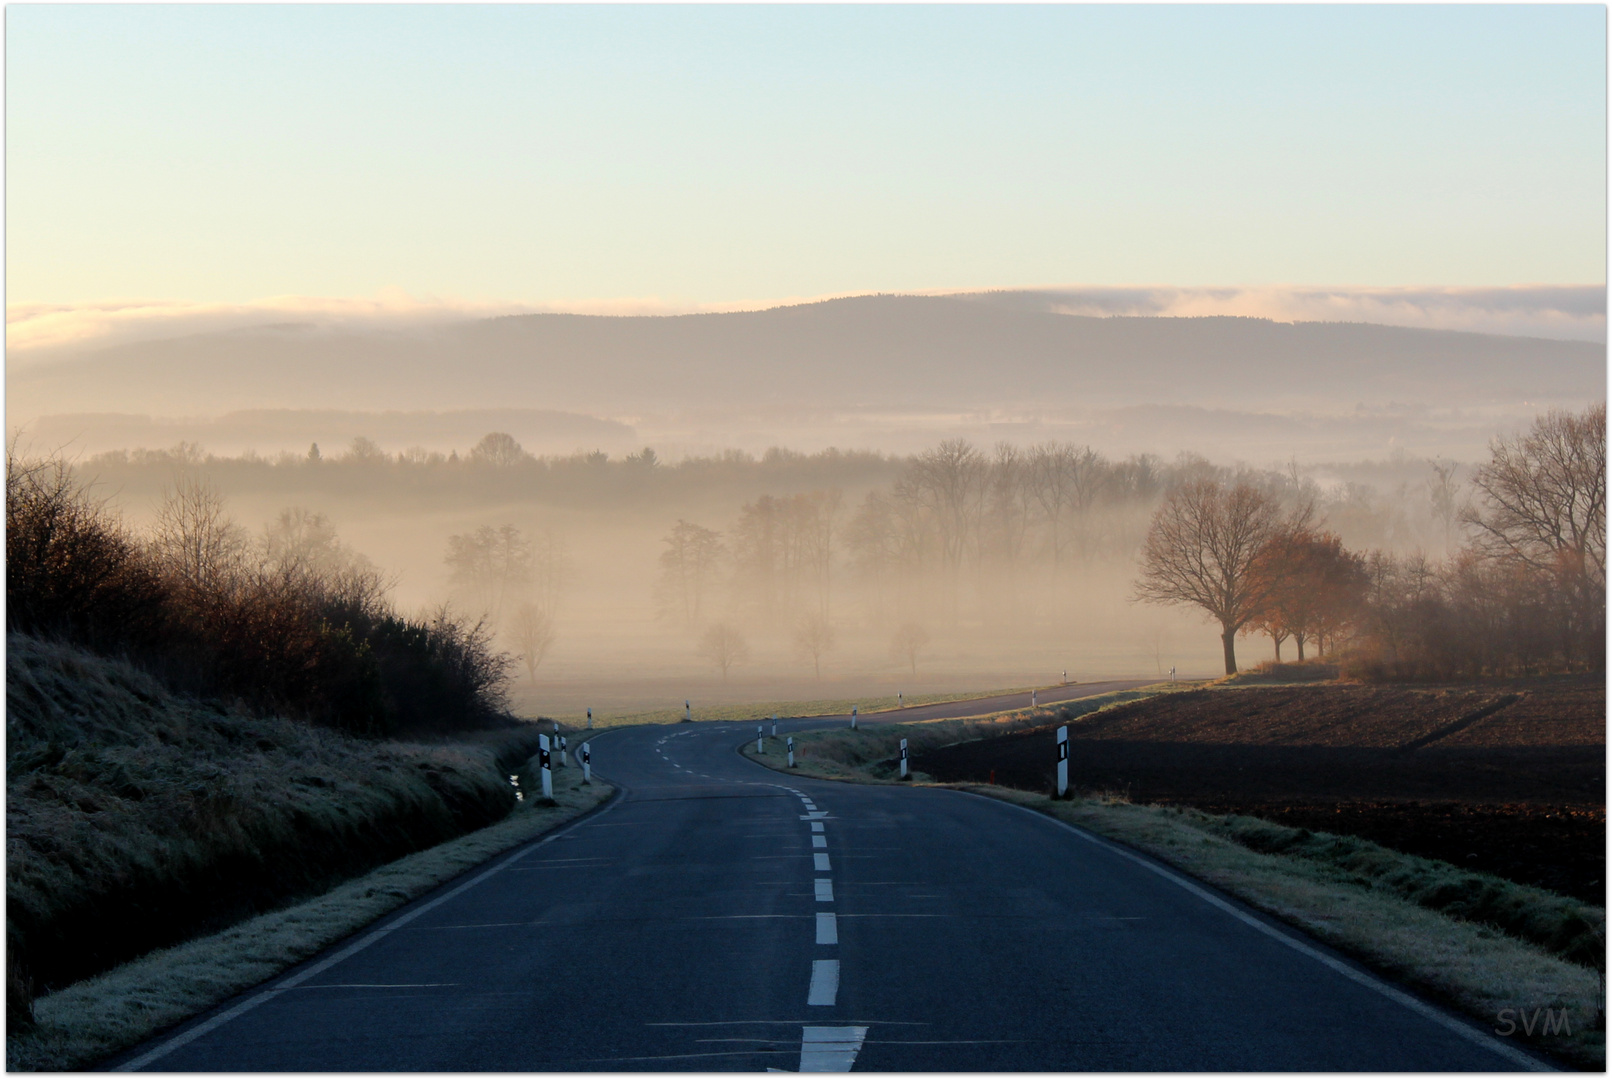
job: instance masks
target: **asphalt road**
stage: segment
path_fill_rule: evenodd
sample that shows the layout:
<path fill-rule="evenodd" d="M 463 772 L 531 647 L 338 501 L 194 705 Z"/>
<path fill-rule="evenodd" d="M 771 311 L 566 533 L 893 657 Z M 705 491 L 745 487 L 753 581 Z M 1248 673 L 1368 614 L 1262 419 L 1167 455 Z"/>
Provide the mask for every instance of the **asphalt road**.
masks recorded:
<path fill-rule="evenodd" d="M 1383 983 L 1319 946 L 1133 853 L 1006 803 L 944 790 L 837 784 L 774 773 L 735 754 L 754 724 L 701 723 L 614 730 L 593 742 L 593 768 L 624 789 L 604 810 L 463 877 L 291 972 L 107 1064 L 158 1071 L 769 1070 L 1510 1070 L 1533 1061 L 1503 1041 Z M 779 732 L 824 726 L 822 718 L 782 723 Z"/>

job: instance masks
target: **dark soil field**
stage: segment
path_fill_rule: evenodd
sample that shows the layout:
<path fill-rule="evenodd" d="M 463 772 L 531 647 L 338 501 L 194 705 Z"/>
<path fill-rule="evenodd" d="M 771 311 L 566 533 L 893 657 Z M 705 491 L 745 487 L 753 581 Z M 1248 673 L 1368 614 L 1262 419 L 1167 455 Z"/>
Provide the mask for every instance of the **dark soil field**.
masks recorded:
<path fill-rule="evenodd" d="M 1331 684 L 1187 691 L 1139 701 L 1070 723 L 1070 779 L 1076 792 L 1121 794 L 1136 802 L 1191 805 L 1215 813 L 1247 814 L 1294 826 L 1359 836 L 1401 851 L 1438 859 L 1605 904 L 1605 686 L 1597 679 L 1553 679 L 1478 686 L 1391 688 Z M 1029 790 L 1048 791 L 1055 780 L 1054 729 L 1050 727 L 942 748 L 914 758 L 913 767 L 944 781 L 989 781 Z"/>

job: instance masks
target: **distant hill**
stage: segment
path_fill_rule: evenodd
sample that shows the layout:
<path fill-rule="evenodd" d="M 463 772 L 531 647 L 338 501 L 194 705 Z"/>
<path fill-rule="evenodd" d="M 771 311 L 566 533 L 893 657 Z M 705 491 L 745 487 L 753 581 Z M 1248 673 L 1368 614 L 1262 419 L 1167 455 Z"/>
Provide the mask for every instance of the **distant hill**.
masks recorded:
<path fill-rule="evenodd" d="M 9 420 L 71 412 L 129 412 L 168 416 L 210 414 L 249 408 L 376 410 L 535 408 L 614 416 L 737 408 L 911 413 L 995 407 L 1119 407 L 1145 404 L 1336 412 L 1364 406 L 1517 407 L 1525 403 L 1579 403 L 1605 397 L 1607 352 L 1602 344 L 1340 323 L 1281 323 L 1249 318 L 1099 318 L 1059 314 L 960 297 L 866 296 L 752 312 L 655 317 L 619 317 L 542 314 L 469 321 L 420 332 L 363 332 L 284 325 L 122 345 L 8 371 Z"/>

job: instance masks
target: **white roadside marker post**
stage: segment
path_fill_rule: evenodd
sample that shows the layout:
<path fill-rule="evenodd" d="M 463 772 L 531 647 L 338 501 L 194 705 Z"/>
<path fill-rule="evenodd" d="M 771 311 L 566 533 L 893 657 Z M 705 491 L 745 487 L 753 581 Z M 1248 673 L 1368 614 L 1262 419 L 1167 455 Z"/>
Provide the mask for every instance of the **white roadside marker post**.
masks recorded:
<path fill-rule="evenodd" d="M 581 748 L 581 761 L 583 769 L 583 785 L 591 785 L 591 764 L 590 743 L 584 742 Z"/>
<path fill-rule="evenodd" d="M 793 741 L 793 736 L 787 738 L 787 745 L 788 767 L 795 768 L 795 763 Z"/>
<path fill-rule="evenodd" d="M 567 738 L 563 735 L 559 737 L 560 761 L 560 767 L 568 767 L 567 746 Z"/>
<path fill-rule="evenodd" d="M 906 779 L 908 776 L 908 740 L 904 737 L 900 742 L 900 759 L 899 766 L 901 779 Z"/>
<path fill-rule="evenodd" d="M 1172 666 L 1170 670 L 1170 683 L 1176 681 L 1176 667 Z"/>
<path fill-rule="evenodd" d="M 763 726 L 758 725 L 757 730 L 757 742 L 756 751 L 759 756 L 763 751 Z"/>
<path fill-rule="evenodd" d="M 904 692 L 898 692 L 898 709 L 904 708 Z"/>
<path fill-rule="evenodd" d="M 772 718 L 772 728 L 771 733 L 772 737 L 777 737 L 777 731 L 778 717 L 775 713 Z"/>
<path fill-rule="evenodd" d="M 1068 673 L 1066 668 L 1062 670 L 1062 683 L 1067 685 L 1068 681 Z"/>
<path fill-rule="evenodd" d="M 539 755 L 542 793 L 545 798 L 553 799 L 553 790 L 551 764 L 551 751 L 549 735 L 540 735 L 540 746 Z"/>
<path fill-rule="evenodd" d="M 590 731 L 593 727 L 593 713 L 590 706 L 587 710 L 587 727 Z"/>
<path fill-rule="evenodd" d="M 684 722 L 691 722 L 692 719 L 691 714 L 691 706 L 690 702 L 686 700 L 685 703 L 685 713 Z"/>
<path fill-rule="evenodd" d="M 1057 796 L 1062 799 L 1068 791 L 1068 729 L 1066 724 L 1058 729 L 1056 738 L 1057 754 Z"/>
<path fill-rule="evenodd" d="M 1031 709 L 1037 708 L 1037 691 L 1033 689 L 1031 693 Z"/>
<path fill-rule="evenodd" d="M 851 715 L 851 729 L 853 730 L 857 729 L 858 723 L 858 707 L 854 704 Z"/>

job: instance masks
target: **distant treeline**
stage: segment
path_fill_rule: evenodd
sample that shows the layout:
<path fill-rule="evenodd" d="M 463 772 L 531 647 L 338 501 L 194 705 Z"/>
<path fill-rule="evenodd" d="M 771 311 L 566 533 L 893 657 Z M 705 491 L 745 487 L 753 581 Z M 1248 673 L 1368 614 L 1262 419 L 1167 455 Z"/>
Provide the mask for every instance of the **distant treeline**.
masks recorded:
<path fill-rule="evenodd" d="M 1050 441 L 1023 449 L 1002 443 L 989 451 L 955 438 L 910 458 L 892 460 L 889 476 L 850 506 L 839 488 L 773 492 L 745 502 L 726 526 L 681 520 L 663 538 L 659 598 L 664 614 L 692 622 L 707 615 L 720 595 L 733 610 L 771 619 L 802 611 L 828 619 L 849 600 L 873 621 L 963 610 L 1015 583 L 1042 592 L 1087 575 L 1109 577 L 1136 558 L 1160 502 L 1189 482 L 1206 480 L 1254 487 L 1275 506 L 1302 507 L 1398 549 L 1427 538 L 1444 547 L 1457 532 L 1455 465 L 1430 461 L 1425 484 L 1384 499 L 1364 485 L 1345 484 L 1326 491 L 1298 472 L 1223 467 L 1189 454 L 1168 462 L 1146 453 L 1115 461 L 1087 446 Z"/>
<path fill-rule="evenodd" d="M 1582 461 L 1605 460 L 1595 410 L 1578 417 L 1547 416 L 1524 438 L 1496 440 L 1490 463 L 1469 468 L 1446 460 L 1399 463 L 1393 487 L 1315 479 L 1304 470 L 1220 466 L 1194 455 L 1108 457 L 1090 447 L 1060 442 L 984 448 L 958 438 L 911 456 L 831 449 L 810 455 L 777 447 L 758 457 L 739 450 L 667 463 L 649 448 L 614 460 L 602 452 L 538 458 L 505 433 L 491 432 L 462 455 L 412 449 L 390 455 L 362 436 L 340 451 L 219 458 L 190 445 L 104 454 L 75 465 L 75 475 L 138 489 L 175 476 L 204 476 L 232 493 L 285 494 L 289 503 L 319 495 L 356 517 L 379 507 L 488 512 L 480 529 L 447 538 L 453 594 L 509 640 L 533 679 L 551 643 L 567 633 L 557 602 L 568 567 L 564 538 L 541 523 L 545 507 L 599 514 L 598 526 L 644 547 L 661 538 L 655 599 L 664 623 L 723 673 L 746 658 L 744 634 L 792 635 L 800 661 L 819 673 L 839 631 L 890 635 L 890 658 L 910 667 L 933 633 L 959 645 L 1093 632 L 1096 618 L 1138 629 L 1124 598 L 1185 601 L 1219 620 L 1229 670 L 1237 637 L 1261 632 L 1306 652 L 1348 653 L 1361 673 L 1438 676 L 1586 666 L 1604 626 L 1604 514 Z M 1237 564 L 1217 585 L 1218 599 L 1182 586 L 1154 595 L 1145 585 L 1149 547 L 1165 515 L 1192 512 L 1175 524 L 1190 534 L 1236 508 L 1258 526 L 1250 541 L 1208 562 Z M 388 639 L 373 628 L 396 616 L 326 598 L 330 627 L 348 627 L 374 650 Z M 1518 528 L 1556 529 L 1563 513 L 1601 522 L 1600 539 L 1516 539 Z M 1571 481 L 1593 505 L 1527 510 L 1544 521 L 1529 526 L 1516 506 Z M 1150 629 L 1145 648 L 1160 663 L 1162 631 Z"/>
<path fill-rule="evenodd" d="M 323 448 L 314 443 L 304 454 L 217 456 L 190 442 L 167 448 L 110 451 L 83 459 L 74 466 L 84 476 L 107 478 L 157 470 L 166 475 L 176 469 L 204 471 L 227 489 L 281 490 L 305 495 L 314 490 L 342 500 L 358 496 L 380 499 L 422 497 L 445 506 L 515 499 L 559 505 L 594 506 L 624 500 L 665 499 L 675 501 L 721 488 L 746 489 L 758 483 L 793 488 L 828 485 L 850 487 L 879 482 L 899 471 L 903 459 L 869 451 L 829 449 L 813 455 L 776 447 L 758 457 L 738 449 L 666 463 L 651 448 L 614 458 L 602 451 L 540 457 L 529 453 L 508 433 L 492 432 L 465 453 L 432 451 L 417 447 L 390 455 L 368 438 L 358 437 L 344 448 Z"/>
<path fill-rule="evenodd" d="M 504 693 L 511 659 L 494 650 L 488 628 L 445 607 L 410 618 L 390 607 L 386 575 L 340 544 L 324 516 L 289 510 L 253 539 L 224 514 L 221 497 L 203 481 L 181 472 L 167 488 L 150 531 L 138 536 L 96 500 L 63 460 L 26 458 L 7 452 L 7 629 L 129 657 L 177 689 L 201 695 L 239 699 L 260 708 L 366 735 L 476 728 L 507 721 Z"/>

